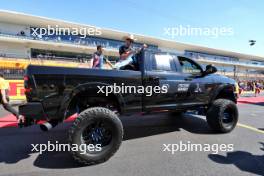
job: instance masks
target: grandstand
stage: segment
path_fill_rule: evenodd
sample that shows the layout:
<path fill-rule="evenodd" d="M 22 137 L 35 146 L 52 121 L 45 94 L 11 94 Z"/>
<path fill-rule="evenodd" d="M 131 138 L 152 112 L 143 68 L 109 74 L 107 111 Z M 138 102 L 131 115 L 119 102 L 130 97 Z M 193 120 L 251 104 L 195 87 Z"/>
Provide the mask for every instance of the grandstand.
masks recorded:
<path fill-rule="evenodd" d="M 105 29 L 93 26 L 54 19 L 25 14 L 16 12 L 0 10 L 0 68 L 8 79 L 18 81 L 23 79 L 24 71 L 28 64 L 51 65 L 73 67 L 89 67 L 92 54 L 95 50 L 97 44 L 104 46 L 104 54 L 111 62 L 115 62 L 118 57 L 118 49 L 123 42 L 123 37 L 129 33 L 110 29 Z M 213 64 L 218 68 L 219 73 L 240 80 L 264 79 L 264 57 L 235 52 L 188 44 L 167 40 L 146 36 L 134 34 L 137 39 L 136 48 L 144 43 L 148 44 L 150 49 L 183 54 L 196 60 L 202 65 Z M 48 29 L 49 26 L 53 27 L 82 29 L 83 28 L 92 28 L 100 30 L 100 35 L 85 35 L 81 34 L 74 35 L 68 32 L 66 35 L 57 34 L 47 35 L 35 35 L 42 29 Z"/>

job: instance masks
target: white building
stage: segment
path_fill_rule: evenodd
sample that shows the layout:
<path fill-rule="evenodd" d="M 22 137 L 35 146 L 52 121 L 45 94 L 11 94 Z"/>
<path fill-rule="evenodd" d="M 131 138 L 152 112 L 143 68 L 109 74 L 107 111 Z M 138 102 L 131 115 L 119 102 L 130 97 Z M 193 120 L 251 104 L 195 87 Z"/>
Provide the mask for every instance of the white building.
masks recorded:
<path fill-rule="evenodd" d="M 88 25 L 75 23 L 59 20 L 36 16 L 20 13 L 1 10 L 0 13 L 0 57 L 3 59 L 7 57 L 18 59 L 33 59 L 37 58 L 56 59 L 68 59 L 71 61 L 81 59 L 89 59 L 94 51 L 95 51 L 96 45 L 101 44 L 105 49 L 105 55 L 109 56 L 113 61 L 118 55 L 118 48 L 123 42 L 123 37 L 130 34 L 125 32 L 109 29 L 104 29 Z M 240 53 L 206 47 L 183 43 L 146 36 L 134 34 L 137 39 L 138 46 L 143 43 L 149 44 L 150 48 L 168 52 L 176 52 L 184 54 L 195 59 L 202 64 L 212 63 L 218 67 L 220 73 L 236 77 L 253 79 L 254 78 L 260 78 L 264 79 L 264 56 L 256 56 Z M 79 29 L 79 35 L 46 35 L 36 35 L 37 32 L 39 34 L 41 29 L 48 29 L 48 27 L 54 28 Z M 88 36 L 84 38 L 81 29 L 90 29 L 99 30 L 98 35 Z"/>

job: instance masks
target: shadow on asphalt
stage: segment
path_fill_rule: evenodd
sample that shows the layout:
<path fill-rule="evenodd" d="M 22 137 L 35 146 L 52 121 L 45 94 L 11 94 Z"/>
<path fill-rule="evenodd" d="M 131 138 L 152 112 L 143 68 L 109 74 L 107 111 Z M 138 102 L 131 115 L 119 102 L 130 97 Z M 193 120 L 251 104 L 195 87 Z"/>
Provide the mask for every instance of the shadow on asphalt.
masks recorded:
<path fill-rule="evenodd" d="M 31 144 L 46 144 L 49 140 L 53 145 L 57 141 L 61 144 L 67 144 L 68 132 L 71 122 L 58 125 L 55 129 L 45 133 L 41 131 L 37 125 L 22 129 L 14 128 L 0 128 L 0 163 L 9 164 L 15 164 L 27 158 L 30 158 L 33 153 Z M 160 114 L 141 116 L 136 116 L 121 117 L 124 127 L 125 134 L 124 136 L 124 140 L 128 140 L 138 138 L 156 135 L 172 132 L 176 132 L 181 130 L 185 130 L 191 133 L 202 134 L 213 134 L 207 125 L 206 120 L 186 114 L 184 116 L 177 116 L 167 113 L 165 114 Z M 42 154 L 38 154 L 33 164 L 37 167 L 42 168 L 56 169 L 65 168 L 72 168 L 83 167 L 74 161 L 69 152 L 46 152 Z"/>
<path fill-rule="evenodd" d="M 214 134 L 214 132 L 208 127 L 207 123 L 204 119 L 195 117 L 192 115 L 188 114 L 180 115 L 182 116 L 172 114 L 172 113 L 163 113 L 152 115 L 151 115 L 135 117 L 126 117 L 122 118 L 122 120 L 124 127 L 125 132 L 124 135 L 124 140 L 128 140 L 131 139 L 144 137 L 166 133 L 177 131 L 179 131 L 182 129 L 187 131 L 191 133 L 202 134 Z M 161 115 L 158 117 L 156 116 Z"/>
<path fill-rule="evenodd" d="M 231 164 L 235 166 L 242 171 L 247 172 L 253 174 L 260 175 L 264 175 L 264 155 L 254 155 L 248 152 L 244 151 L 235 151 L 233 152 L 229 152 L 224 156 L 216 154 L 209 154 L 208 157 L 213 161 L 219 164 L 227 164 L 231 165 Z M 262 146 L 261 150 L 264 151 L 264 143 L 260 142 L 260 143 Z"/>

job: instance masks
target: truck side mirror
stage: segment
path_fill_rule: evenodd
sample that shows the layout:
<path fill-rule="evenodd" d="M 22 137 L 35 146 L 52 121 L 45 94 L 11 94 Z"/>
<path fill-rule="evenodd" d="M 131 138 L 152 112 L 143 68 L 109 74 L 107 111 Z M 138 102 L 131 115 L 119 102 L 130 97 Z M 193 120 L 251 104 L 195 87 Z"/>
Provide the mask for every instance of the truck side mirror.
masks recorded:
<path fill-rule="evenodd" d="M 216 72 L 217 72 L 217 68 L 211 65 L 207 65 L 205 71 L 204 70 L 204 75 L 212 74 Z"/>

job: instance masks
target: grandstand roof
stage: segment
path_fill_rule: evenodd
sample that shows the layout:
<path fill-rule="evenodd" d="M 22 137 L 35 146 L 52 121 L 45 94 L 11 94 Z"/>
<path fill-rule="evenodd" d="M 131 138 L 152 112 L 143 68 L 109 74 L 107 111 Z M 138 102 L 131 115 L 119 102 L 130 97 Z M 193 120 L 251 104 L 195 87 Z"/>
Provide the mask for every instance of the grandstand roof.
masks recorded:
<path fill-rule="evenodd" d="M 264 56 L 259 56 L 230 51 L 202 46 L 184 43 L 152 37 L 138 34 L 134 34 L 138 42 L 146 43 L 156 45 L 160 48 L 166 48 L 174 50 L 183 51 L 187 50 L 189 51 L 193 51 L 211 54 L 218 55 L 233 57 L 241 59 L 249 59 L 260 60 L 264 61 Z M 84 27 L 86 28 L 93 27 L 97 27 L 95 26 L 87 25 L 83 24 L 75 23 L 62 20 L 54 19 L 43 17 L 26 14 L 12 11 L 0 10 L 0 21 L 10 23 L 25 25 L 40 27 L 45 27 L 49 25 L 53 26 L 58 25 L 61 27 L 80 28 Z M 129 33 L 111 29 L 101 28 L 102 34 L 101 36 L 105 38 L 121 40 L 125 36 L 132 33 Z"/>

